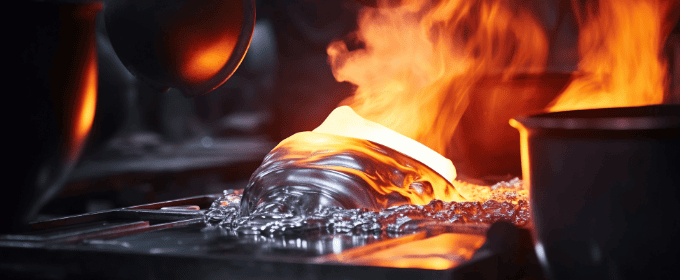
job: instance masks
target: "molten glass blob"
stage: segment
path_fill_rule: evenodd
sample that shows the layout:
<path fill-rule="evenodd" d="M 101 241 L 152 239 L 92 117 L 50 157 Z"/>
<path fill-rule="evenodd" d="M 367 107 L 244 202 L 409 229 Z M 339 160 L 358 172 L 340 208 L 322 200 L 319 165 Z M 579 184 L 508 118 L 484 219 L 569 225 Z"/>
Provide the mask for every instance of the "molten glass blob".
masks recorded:
<path fill-rule="evenodd" d="M 461 201 L 465 200 L 448 181 L 424 164 L 388 147 L 365 140 L 321 133 L 303 132 L 294 135 L 283 141 L 266 156 L 261 166 L 256 170 L 244 192 L 241 211 L 245 215 L 251 214 L 257 210 L 270 212 L 294 214 L 310 213 L 321 207 L 341 207 L 347 209 L 365 208 L 373 210 L 406 204 L 425 204 L 435 198 L 447 201 Z"/>
<path fill-rule="evenodd" d="M 377 123 L 367 120 L 355 113 L 353 109 L 347 106 L 342 106 L 333 110 L 322 124 L 312 132 L 329 134 L 366 140 L 383 145 L 387 147 L 395 150 L 424 164 L 435 171 L 449 182 L 453 182 L 457 175 L 456 170 L 451 161 L 435 151 L 420 143 L 397 132 Z"/>
<path fill-rule="evenodd" d="M 205 217 L 207 225 L 219 225 L 234 234 L 254 234 L 324 230 L 336 232 L 371 233 L 378 232 L 403 233 L 412 232 L 433 225 L 465 223 L 492 223 L 499 220 L 510 221 L 518 225 L 524 225 L 529 217 L 528 206 L 521 183 L 518 179 L 490 187 L 478 186 L 455 181 L 456 187 L 427 166 L 393 149 L 365 140 L 321 133 L 301 132 L 283 141 L 266 156 L 261 166 L 255 171 L 243 194 L 225 192 L 225 196 L 215 202 Z M 457 190 L 457 186 L 470 197 L 464 196 Z"/>
<path fill-rule="evenodd" d="M 528 218 L 526 194 L 519 179 L 489 187 L 479 186 L 454 180 L 456 175 L 455 168 L 449 160 L 423 145 L 383 126 L 359 117 L 350 107 L 340 107 L 333 111 L 321 126 L 311 132 L 300 132 L 284 140 L 268 154 L 252 176 L 242 195 L 238 192 L 226 192 L 224 197 L 216 201 L 206 215 L 206 224 L 219 225 L 232 234 L 251 234 L 293 232 L 320 230 L 336 232 L 371 233 L 381 232 L 396 233 L 412 232 L 435 225 L 458 223 L 492 223 L 499 220 L 511 221 L 519 225 L 525 224 Z"/>

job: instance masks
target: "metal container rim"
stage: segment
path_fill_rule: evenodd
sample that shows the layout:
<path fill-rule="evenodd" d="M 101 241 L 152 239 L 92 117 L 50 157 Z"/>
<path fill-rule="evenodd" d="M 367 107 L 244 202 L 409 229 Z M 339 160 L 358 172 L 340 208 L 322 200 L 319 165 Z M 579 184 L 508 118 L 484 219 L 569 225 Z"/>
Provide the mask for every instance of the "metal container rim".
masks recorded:
<path fill-rule="evenodd" d="M 543 113 L 516 117 L 510 120 L 510 124 L 516 128 L 523 127 L 527 129 L 549 129 L 572 130 L 599 130 L 618 131 L 647 130 L 680 129 L 680 104 L 666 104 L 664 105 L 656 105 L 629 107 L 621 107 L 577 110 Z"/>

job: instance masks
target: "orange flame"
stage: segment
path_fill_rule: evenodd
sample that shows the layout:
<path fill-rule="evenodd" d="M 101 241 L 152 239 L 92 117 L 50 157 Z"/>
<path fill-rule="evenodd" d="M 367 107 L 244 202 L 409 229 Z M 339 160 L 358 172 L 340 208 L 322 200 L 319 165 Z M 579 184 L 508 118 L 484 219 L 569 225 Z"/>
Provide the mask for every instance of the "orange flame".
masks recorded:
<path fill-rule="evenodd" d="M 549 110 L 556 111 L 579 109 L 652 105 L 662 103 L 666 84 L 666 64 L 661 55 L 665 37 L 662 26 L 669 10 L 674 5 L 672 1 L 643 0 L 639 1 L 602 0 L 594 3 L 590 2 L 584 7 L 579 7 L 578 2 L 573 2 L 580 28 L 579 41 L 580 64 L 578 69 L 582 72 L 553 103 Z"/>
<path fill-rule="evenodd" d="M 531 14 L 520 7 L 512 7 L 506 1 L 494 0 L 452 1 L 434 1 L 404 0 L 396 7 L 390 7 L 387 1 L 380 1 L 377 8 L 364 8 L 360 13 L 355 39 L 366 47 L 352 51 L 344 41 L 336 41 L 326 49 L 337 81 L 348 81 L 358 86 L 354 96 L 342 102 L 352 107 L 362 117 L 385 126 L 422 143 L 440 153 L 444 152 L 468 103 L 468 96 L 475 81 L 487 75 L 500 75 L 507 79 L 518 73 L 543 72 L 547 55 L 547 41 L 540 25 Z"/>

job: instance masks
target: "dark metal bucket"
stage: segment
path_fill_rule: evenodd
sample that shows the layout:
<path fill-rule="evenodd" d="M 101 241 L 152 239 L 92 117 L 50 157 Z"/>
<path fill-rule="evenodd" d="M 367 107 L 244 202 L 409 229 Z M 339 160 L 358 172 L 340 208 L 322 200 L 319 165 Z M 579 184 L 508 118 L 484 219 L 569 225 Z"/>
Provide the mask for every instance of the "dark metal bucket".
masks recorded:
<path fill-rule="evenodd" d="M 559 279 L 631 279 L 670 278 L 680 272 L 677 264 L 680 248 L 680 105 L 658 105 L 638 107 L 598 109 L 559 112 L 517 117 L 509 122 L 520 132 L 523 177 L 530 187 L 530 199 L 536 252 L 550 278 Z"/>

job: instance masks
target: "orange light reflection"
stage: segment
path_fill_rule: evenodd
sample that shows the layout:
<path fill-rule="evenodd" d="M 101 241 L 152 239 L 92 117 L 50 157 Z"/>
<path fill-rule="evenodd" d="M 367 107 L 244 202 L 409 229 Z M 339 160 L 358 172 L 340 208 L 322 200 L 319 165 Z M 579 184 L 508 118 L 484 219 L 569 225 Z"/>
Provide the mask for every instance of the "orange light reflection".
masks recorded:
<path fill-rule="evenodd" d="M 219 72 L 226 63 L 231 55 L 236 43 L 236 38 L 226 36 L 214 42 L 200 42 L 198 47 L 189 54 L 187 54 L 187 62 L 184 70 L 182 73 L 184 79 L 188 81 L 201 82 L 209 79 Z"/>
<path fill-rule="evenodd" d="M 181 80 L 185 83 L 192 85 L 203 83 L 216 76 L 229 60 L 239 38 L 244 22 L 243 1 L 206 0 L 204 1 L 186 1 L 181 12 L 176 13 L 167 23 L 167 32 L 158 43 L 162 45 L 166 52 L 162 61 L 175 70 Z"/>
<path fill-rule="evenodd" d="M 76 131 L 76 137 L 78 143 L 82 142 L 88 134 L 92 126 L 95 114 L 97 95 L 97 79 L 98 75 L 97 72 L 97 63 L 96 59 L 90 59 L 86 75 L 85 85 L 83 89 L 85 92 L 81 94 L 82 98 Z"/>
<path fill-rule="evenodd" d="M 68 152 L 68 156 L 74 159 L 77 158 L 92 127 L 96 110 L 97 97 L 98 75 L 96 51 L 91 51 L 86 63 L 82 84 L 79 85 L 78 90 L 74 104 L 75 110 L 74 118 L 70 124 L 70 130 L 72 141 L 66 141 L 69 143 Z"/>
<path fill-rule="evenodd" d="M 442 270 L 454 267 L 471 258 L 474 253 L 485 241 L 485 237 L 478 235 L 450 233 L 446 233 L 430 238 L 404 243 L 391 248 L 359 256 L 355 258 L 342 261 L 351 264 L 403 268 L 413 268 Z"/>

